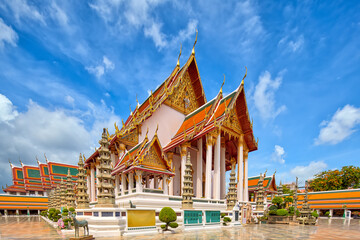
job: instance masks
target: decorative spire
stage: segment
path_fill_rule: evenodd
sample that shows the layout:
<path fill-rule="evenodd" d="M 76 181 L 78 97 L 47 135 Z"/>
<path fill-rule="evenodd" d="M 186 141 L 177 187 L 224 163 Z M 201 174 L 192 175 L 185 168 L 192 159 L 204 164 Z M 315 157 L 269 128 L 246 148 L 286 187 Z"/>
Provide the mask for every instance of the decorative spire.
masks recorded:
<path fill-rule="evenodd" d="M 121 120 L 122 122 L 122 128 L 126 127 L 125 126 L 123 119 Z"/>
<path fill-rule="evenodd" d="M 192 166 L 190 156 L 190 152 L 188 152 L 187 156 L 187 160 L 185 164 L 185 173 L 183 177 L 183 184 L 182 199 L 183 197 L 182 204 L 182 209 L 193 209 L 193 203 L 192 199 L 193 195 L 193 187 L 192 170 Z"/>
<path fill-rule="evenodd" d="M 11 162 L 9 158 L 8 160 L 11 168 L 13 168 L 13 164 Z"/>
<path fill-rule="evenodd" d="M 256 198 L 256 211 L 263 211 L 264 209 L 264 189 L 263 185 L 264 177 L 261 172 L 260 175 L 260 177 L 258 183 Z"/>
<path fill-rule="evenodd" d="M 227 198 L 227 210 L 233 210 L 234 207 L 237 201 L 236 184 L 236 177 L 235 168 L 236 162 L 235 158 L 231 158 L 231 166 L 230 179 L 228 191 Z"/>
<path fill-rule="evenodd" d="M 47 164 L 48 162 L 48 160 L 45 153 L 44 152 L 44 156 L 45 158 Z"/>
<path fill-rule="evenodd" d="M 244 79 L 246 78 L 247 74 L 247 67 L 245 65 L 246 72 L 241 82 L 241 85 L 244 85 Z"/>
<path fill-rule="evenodd" d="M 181 43 L 180 51 L 177 62 L 177 67 L 180 67 L 180 62 L 179 61 L 182 51 L 182 45 Z"/>
<path fill-rule="evenodd" d="M 84 155 L 82 156 L 80 152 L 78 166 L 78 171 L 77 188 L 76 186 L 77 192 L 76 197 L 77 209 L 85 209 L 89 208 L 89 200 L 87 192 L 86 178 L 86 174 L 85 173 L 83 159 L 85 160 L 85 156 Z"/>
<path fill-rule="evenodd" d="M 24 166 L 19 156 L 19 161 L 22 167 Z"/>
<path fill-rule="evenodd" d="M 195 55 L 195 46 L 197 42 L 198 32 L 197 28 L 196 30 L 196 36 L 194 44 L 192 50 L 192 55 Z"/>
<path fill-rule="evenodd" d="M 110 153 L 109 147 L 110 143 L 106 135 L 106 130 L 104 127 L 101 140 L 99 142 L 100 146 L 99 151 L 99 163 L 97 175 L 97 193 L 98 202 L 95 207 L 115 207 L 114 180 L 114 176 L 111 175 L 111 170 L 112 172 Z"/>
<path fill-rule="evenodd" d="M 146 135 L 145 134 L 145 139 L 148 139 L 148 136 L 149 128 L 147 128 Z"/>
<path fill-rule="evenodd" d="M 157 127 L 155 131 L 155 135 L 157 135 L 159 124 L 157 124 Z"/>
<path fill-rule="evenodd" d="M 71 207 L 75 208 L 75 197 L 74 188 L 72 180 L 72 175 L 70 173 L 70 168 L 68 168 L 68 171 L 66 183 L 67 187 L 66 192 L 66 196 L 67 208 L 69 209 Z M 81 153 L 80 155 L 80 160 L 81 158 Z"/>
<path fill-rule="evenodd" d="M 222 89 L 224 85 L 225 81 L 225 73 L 224 76 L 223 82 L 220 89 L 220 93 L 222 94 L 223 90 Z"/>
<path fill-rule="evenodd" d="M 137 107 L 139 107 L 140 106 L 137 95 L 136 93 L 136 97 Z"/>
<path fill-rule="evenodd" d="M 60 206 L 62 207 L 66 207 L 67 204 L 66 199 L 66 186 L 64 180 L 63 182 L 63 178 L 61 178 L 60 189 Z"/>

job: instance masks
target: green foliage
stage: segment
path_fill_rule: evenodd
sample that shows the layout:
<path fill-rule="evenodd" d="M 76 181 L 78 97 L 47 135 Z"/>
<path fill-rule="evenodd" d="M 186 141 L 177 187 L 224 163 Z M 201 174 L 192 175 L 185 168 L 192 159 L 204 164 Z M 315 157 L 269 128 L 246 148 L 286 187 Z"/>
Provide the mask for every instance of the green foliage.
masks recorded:
<path fill-rule="evenodd" d="M 223 221 L 226 222 L 231 222 L 231 218 L 229 217 L 224 217 Z"/>
<path fill-rule="evenodd" d="M 301 215 L 299 210 L 296 210 L 296 216 L 299 217 L 301 216 L 299 215 Z"/>
<path fill-rule="evenodd" d="M 283 202 L 283 201 L 282 197 L 276 196 L 278 197 L 274 197 L 272 201 L 273 204 L 277 204 L 275 205 L 279 208 L 277 209 L 280 209 Z"/>
<path fill-rule="evenodd" d="M 225 213 L 221 213 L 221 218 L 223 218 L 227 215 Z"/>
<path fill-rule="evenodd" d="M 69 210 L 72 214 L 73 213 L 75 212 L 75 208 L 71 207 L 70 206 Z"/>
<path fill-rule="evenodd" d="M 289 206 L 289 215 L 294 215 L 295 211 L 295 207 L 291 206 L 290 208 Z"/>
<path fill-rule="evenodd" d="M 276 215 L 277 214 L 277 210 L 270 210 L 269 213 L 269 215 Z"/>
<path fill-rule="evenodd" d="M 330 212 L 328 210 L 326 213 L 325 211 L 325 216 L 330 217 Z"/>
<path fill-rule="evenodd" d="M 360 188 L 360 167 L 350 166 L 345 166 L 340 170 L 330 170 L 321 172 L 315 175 L 315 177 L 310 183 L 310 188 L 314 191 L 319 191 L 338 190 L 352 188 Z"/>
<path fill-rule="evenodd" d="M 63 208 L 62 215 L 63 216 L 68 216 L 69 215 L 68 211 L 69 212 L 67 208 Z"/>
<path fill-rule="evenodd" d="M 167 225 L 163 224 L 160 226 L 164 231 L 166 227 L 166 226 Z"/>
<path fill-rule="evenodd" d="M 279 209 L 276 211 L 276 215 L 281 216 L 287 216 L 288 215 L 288 211 L 285 209 Z"/>
<path fill-rule="evenodd" d="M 311 214 L 313 217 L 318 218 L 319 216 L 320 215 L 316 212 L 318 211 L 313 211 Z"/>
<path fill-rule="evenodd" d="M 291 189 L 290 191 L 290 187 L 289 189 L 286 185 L 282 185 L 283 189 L 283 194 L 288 194 L 292 196 L 294 193 Z"/>
<path fill-rule="evenodd" d="M 159 220 L 165 223 L 165 231 L 169 229 L 167 228 L 170 227 L 175 228 L 179 225 L 173 221 L 175 221 L 177 220 L 177 216 L 174 210 L 170 207 L 165 207 L 163 208 L 162 208 L 159 214 Z M 176 226 L 176 227 L 172 227 L 172 226 Z"/>
<path fill-rule="evenodd" d="M 178 223 L 174 222 L 170 222 L 169 225 L 171 228 L 177 228 L 178 227 Z"/>
<path fill-rule="evenodd" d="M 269 210 L 277 210 L 279 208 L 275 205 L 271 205 L 269 208 Z"/>
<path fill-rule="evenodd" d="M 289 197 L 285 197 L 284 200 L 285 203 L 292 203 L 294 201 L 293 198 L 288 196 Z"/>
<path fill-rule="evenodd" d="M 48 215 L 48 211 L 44 210 L 42 211 L 41 211 L 40 215 L 44 217 L 47 217 Z"/>

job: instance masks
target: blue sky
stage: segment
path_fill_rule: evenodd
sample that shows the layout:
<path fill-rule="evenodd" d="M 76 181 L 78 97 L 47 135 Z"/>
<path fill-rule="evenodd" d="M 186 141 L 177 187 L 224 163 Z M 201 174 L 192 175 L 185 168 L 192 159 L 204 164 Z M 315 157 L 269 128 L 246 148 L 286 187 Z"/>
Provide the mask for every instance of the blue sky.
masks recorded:
<path fill-rule="evenodd" d="M 356 1 L 225 1 L 170 1 L 154 0 L 124 1 L 120 0 L 68 1 L 52 1 L 0 0 L 0 163 L 1 167 L 0 182 L 10 184 L 10 170 L 7 159 L 18 165 L 19 156 L 24 163 L 36 164 L 35 156 L 44 162 L 44 153 L 53 161 L 76 163 L 80 151 L 88 157 L 97 145 L 103 126 L 113 130 L 113 123 L 129 116 L 129 107 L 136 108 L 136 95 L 141 103 L 146 99 L 150 90 L 154 90 L 171 72 L 175 66 L 181 43 L 183 47 L 180 63 L 184 64 L 190 54 L 195 36 L 195 29 L 199 30 L 196 57 L 207 100 L 212 99 L 218 92 L 225 73 L 226 77 L 224 92 L 229 93 L 238 86 L 247 67 L 248 73 L 245 83 L 247 100 L 250 114 L 254 121 L 254 135 L 259 138 L 259 150 L 249 154 L 249 176 L 257 175 L 267 169 L 269 174 L 277 170 L 277 179 L 286 182 L 294 181 L 296 175 L 305 180 L 321 170 L 339 168 L 345 165 L 359 165 L 360 89 L 359 85 L 360 67 L 360 3 Z"/>

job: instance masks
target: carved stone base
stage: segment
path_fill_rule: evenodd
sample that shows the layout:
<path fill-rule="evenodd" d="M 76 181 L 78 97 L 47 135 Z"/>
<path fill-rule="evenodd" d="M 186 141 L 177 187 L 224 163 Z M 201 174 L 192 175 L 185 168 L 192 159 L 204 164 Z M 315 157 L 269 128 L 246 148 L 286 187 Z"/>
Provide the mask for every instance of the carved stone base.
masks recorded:
<path fill-rule="evenodd" d="M 89 235 L 87 236 L 83 236 L 77 237 L 69 238 L 69 240 L 91 240 L 96 239 L 92 236 L 94 235 Z"/>

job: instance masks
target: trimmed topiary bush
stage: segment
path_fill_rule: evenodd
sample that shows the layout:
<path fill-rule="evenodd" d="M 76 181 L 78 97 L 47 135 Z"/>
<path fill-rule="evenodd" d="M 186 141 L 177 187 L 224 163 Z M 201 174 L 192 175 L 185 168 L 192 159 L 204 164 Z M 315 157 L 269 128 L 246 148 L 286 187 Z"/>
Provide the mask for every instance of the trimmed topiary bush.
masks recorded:
<path fill-rule="evenodd" d="M 221 218 L 224 218 L 226 215 L 226 213 L 221 213 Z"/>
<path fill-rule="evenodd" d="M 275 205 L 271 205 L 269 208 L 269 210 L 277 210 L 279 208 Z"/>
<path fill-rule="evenodd" d="M 224 217 L 223 220 L 223 225 L 227 225 L 227 223 L 231 222 L 231 218 L 229 217 Z"/>
<path fill-rule="evenodd" d="M 177 216 L 174 210 L 170 207 L 163 207 L 159 214 L 159 220 L 165 223 L 164 225 L 161 225 L 161 228 L 165 231 L 169 230 L 168 227 L 174 228 L 178 227 L 178 226 L 177 222 L 175 225 L 175 221 L 177 220 Z"/>
<path fill-rule="evenodd" d="M 295 209 L 292 205 L 290 208 L 289 206 L 289 215 L 294 215 L 295 211 Z"/>
<path fill-rule="evenodd" d="M 283 204 L 283 198 L 278 196 L 276 197 L 275 197 L 272 199 L 272 203 L 275 204 L 276 204 L 277 208 L 280 209 L 282 204 Z"/>
<path fill-rule="evenodd" d="M 270 210 L 269 213 L 269 215 L 276 215 L 277 214 L 277 210 Z"/>
<path fill-rule="evenodd" d="M 288 211 L 285 209 L 279 209 L 276 211 L 276 215 L 281 216 L 287 216 L 288 215 Z"/>
<path fill-rule="evenodd" d="M 325 214 L 326 217 L 330 217 L 330 212 L 328 210 Z"/>
<path fill-rule="evenodd" d="M 318 211 L 313 211 L 311 214 L 313 217 L 318 218 L 319 216 L 320 215 L 316 212 Z"/>

